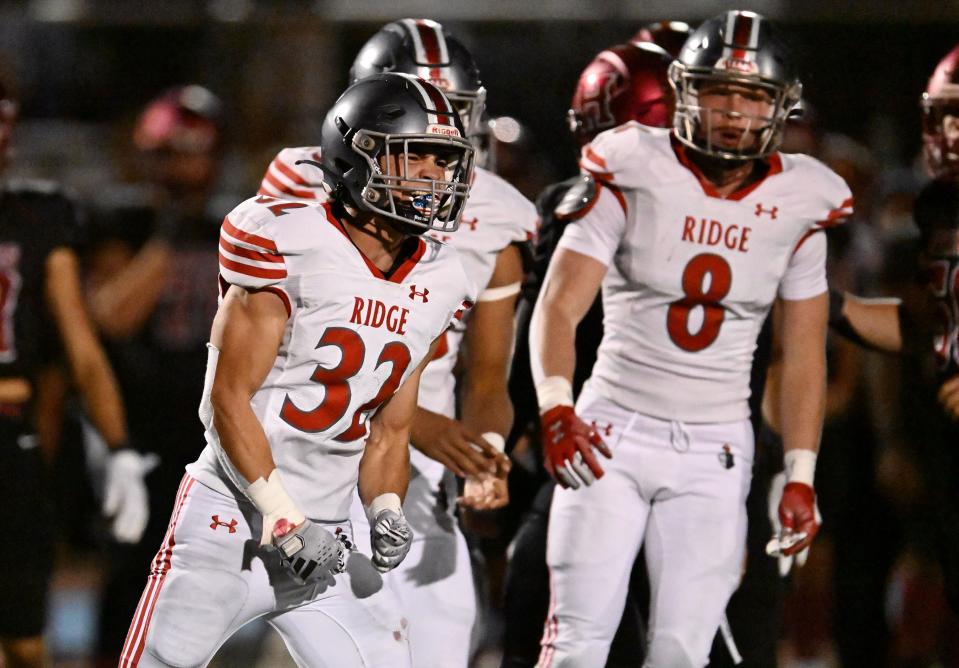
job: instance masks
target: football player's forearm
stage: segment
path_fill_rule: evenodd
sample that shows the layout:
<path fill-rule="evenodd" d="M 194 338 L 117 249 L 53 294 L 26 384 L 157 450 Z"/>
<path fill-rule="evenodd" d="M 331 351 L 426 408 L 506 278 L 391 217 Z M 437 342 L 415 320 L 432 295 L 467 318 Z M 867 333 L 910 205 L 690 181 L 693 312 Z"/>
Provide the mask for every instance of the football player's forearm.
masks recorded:
<path fill-rule="evenodd" d="M 409 443 L 409 431 L 371 427 L 359 468 L 358 489 L 361 500 L 366 507 L 379 496 L 388 493 L 396 493 L 402 501 L 405 497 L 410 476 Z"/>
<path fill-rule="evenodd" d="M 561 311 L 548 302 L 544 303 L 541 296 L 541 302 L 537 304 L 531 320 L 530 333 L 530 345 L 531 367 L 534 383 L 538 384 L 547 377 L 560 376 L 572 381 L 575 365 L 575 330 L 577 323 L 562 315 Z"/>
<path fill-rule="evenodd" d="M 90 297 L 91 311 L 99 329 L 110 337 L 123 337 L 131 335 L 140 329 L 152 313 L 165 287 L 171 264 L 171 248 L 165 241 L 150 240 L 143 248 L 126 266 L 97 288 Z"/>
<path fill-rule="evenodd" d="M 75 368 L 75 377 L 78 390 L 83 400 L 85 410 L 94 426 L 110 447 L 126 446 L 128 439 L 124 407 L 120 397 L 118 384 L 101 348 L 90 353 L 94 358 Z"/>
<path fill-rule="evenodd" d="M 803 449 L 818 451 L 825 409 L 826 383 L 826 364 L 824 350 L 821 355 L 810 354 L 790 359 L 788 355 L 783 361 L 781 377 L 780 415 L 784 450 Z"/>
<path fill-rule="evenodd" d="M 830 325 L 837 331 L 854 342 L 884 352 L 897 353 L 902 351 L 903 344 L 902 340 L 899 313 L 899 300 L 891 299 L 872 300 L 860 298 L 850 294 L 833 293 L 830 298 L 834 301 L 841 298 L 841 307 L 838 318 L 830 317 Z M 831 303 L 831 311 L 836 308 Z"/>
<path fill-rule="evenodd" d="M 210 398 L 213 409 L 213 423 L 218 435 L 220 444 L 230 461 L 249 484 L 260 478 L 267 479 L 276 467 L 268 441 L 261 424 L 253 412 L 248 399 L 241 396 L 226 396 L 222 393 L 213 393 Z"/>
<path fill-rule="evenodd" d="M 506 437 L 513 426 L 513 408 L 509 397 L 505 374 L 486 374 L 486 377 L 476 378 L 474 373 L 474 377 L 468 379 L 463 401 L 463 422 L 469 427 L 481 434 L 493 432 Z"/>

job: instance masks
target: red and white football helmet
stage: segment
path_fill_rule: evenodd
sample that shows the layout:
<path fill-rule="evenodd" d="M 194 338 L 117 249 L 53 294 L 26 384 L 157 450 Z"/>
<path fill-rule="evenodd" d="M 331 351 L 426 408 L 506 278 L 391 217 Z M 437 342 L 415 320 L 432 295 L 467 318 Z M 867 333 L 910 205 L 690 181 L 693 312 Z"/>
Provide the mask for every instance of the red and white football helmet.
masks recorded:
<path fill-rule="evenodd" d="M 580 75 L 568 114 L 569 127 L 580 146 L 589 142 L 601 131 L 632 121 L 654 127 L 668 127 L 671 122 L 674 104 L 672 92 L 668 84 L 667 73 L 671 58 L 665 50 L 650 42 L 632 42 L 614 46 L 599 53 Z"/>
<path fill-rule="evenodd" d="M 138 118 L 134 132 L 134 142 L 138 149 L 145 151 L 169 150 L 183 153 L 194 154 L 211 152 L 218 144 L 220 132 L 220 116 L 221 102 L 211 91 L 199 85 L 187 85 L 169 89 L 149 103 Z"/>
<path fill-rule="evenodd" d="M 959 178 L 959 46 L 957 46 L 940 61 L 929 80 L 926 90 L 921 97 L 920 104 L 923 115 L 923 138 L 924 160 L 929 171 L 935 178 Z"/>
<path fill-rule="evenodd" d="M 651 42 L 662 48 L 675 59 L 693 30 L 687 23 L 679 21 L 662 21 L 649 24 L 640 29 L 632 38 L 630 42 Z"/>

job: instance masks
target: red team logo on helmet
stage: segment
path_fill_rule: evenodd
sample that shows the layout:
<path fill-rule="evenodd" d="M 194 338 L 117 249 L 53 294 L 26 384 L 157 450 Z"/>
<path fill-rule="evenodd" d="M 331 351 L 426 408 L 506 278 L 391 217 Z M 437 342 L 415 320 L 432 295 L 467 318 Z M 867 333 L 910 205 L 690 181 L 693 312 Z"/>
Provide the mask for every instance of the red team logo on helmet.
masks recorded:
<path fill-rule="evenodd" d="M 672 96 L 667 81 L 667 71 L 670 59 L 666 52 L 655 44 L 643 42 L 617 45 L 599 53 L 580 75 L 568 115 L 570 128 L 580 145 L 586 144 L 601 131 L 632 121 L 655 127 L 665 127 L 669 124 L 672 111 Z"/>

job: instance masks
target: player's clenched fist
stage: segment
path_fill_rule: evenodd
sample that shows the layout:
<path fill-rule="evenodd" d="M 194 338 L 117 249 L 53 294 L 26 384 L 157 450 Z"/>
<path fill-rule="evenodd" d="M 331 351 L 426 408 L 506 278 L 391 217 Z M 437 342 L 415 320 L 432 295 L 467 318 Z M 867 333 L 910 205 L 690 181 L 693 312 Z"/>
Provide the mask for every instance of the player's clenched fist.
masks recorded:
<path fill-rule="evenodd" d="M 367 512 L 370 522 L 372 554 L 372 563 L 377 570 L 384 573 L 398 566 L 406 556 L 410 549 L 413 537 L 413 533 L 403 513 L 399 495 L 387 493 L 379 496 L 371 503 Z"/>
<path fill-rule="evenodd" d="M 797 536 L 805 536 L 790 546 L 783 546 L 782 553 L 786 556 L 791 556 L 809 547 L 819 528 L 815 497 L 815 492 L 811 486 L 798 482 L 789 482 L 784 486 L 783 495 L 778 508 L 779 519 L 784 532 L 791 532 Z"/>
<path fill-rule="evenodd" d="M 560 405 L 549 409 L 541 417 L 545 465 L 550 474 L 564 487 L 577 489 L 582 485 L 589 485 L 603 476 L 604 472 L 593 452 L 594 447 L 607 458 L 611 458 L 611 452 L 596 431 L 577 417 L 572 406 Z"/>
<path fill-rule="evenodd" d="M 795 559 L 797 566 L 802 566 L 806 560 L 809 548 L 822 522 L 812 484 L 817 453 L 807 450 L 789 450 L 785 457 L 785 472 L 777 475 L 772 481 L 769 502 L 769 515 L 775 534 L 766 547 L 767 555 L 778 557 L 780 574 L 784 576 L 789 572 Z"/>
<path fill-rule="evenodd" d="M 324 580 L 344 570 L 346 553 L 344 545 L 331 532 L 309 519 L 294 527 L 286 519 L 282 519 L 275 524 L 272 533 L 272 542 L 279 550 L 284 562 L 298 581 L 302 584 Z"/>

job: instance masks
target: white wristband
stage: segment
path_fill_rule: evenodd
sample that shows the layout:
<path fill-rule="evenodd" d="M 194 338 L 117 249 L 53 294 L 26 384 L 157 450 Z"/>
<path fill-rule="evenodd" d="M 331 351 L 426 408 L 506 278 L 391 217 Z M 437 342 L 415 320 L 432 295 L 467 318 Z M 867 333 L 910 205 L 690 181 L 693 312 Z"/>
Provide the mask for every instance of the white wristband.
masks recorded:
<path fill-rule="evenodd" d="M 305 521 L 305 517 L 287 493 L 282 483 L 278 468 L 275 468 L 266 480 L 261 477 L 248 486 L 246 491 L 247 495 L 257 509 L 264 517 L 269 516 L 286 519 L 296 526 Z"/>
<path fill-rule="evenodd" d="M 501 435 L 495 432 L 487 432 L 482 434 L 482 438 L 500 453 L 505 452 L 505 438 Z"/>
<path fill-rule="evenodd" d="M 560 376 L 549 376 L 536 385 L 536 392 L 540 413 L 540 415 L 557 406 L 574 406 L 572 386 L 570 381 L 564 377 Z"/>
<path fill-rule="evenodd" d="M 482 302 L 489 302 L 496 301 L 510 297 L 520 293 L 521 287 L 521 283 L 517 281 L 511 284 L 494 288 L 487 288 L 481 292 L 477 299 L 477 303 Z"/>
<path fill-rule="evenodd" d="M 807 449 L 791 449 L 785 452 L 784 458 L 785 474 L 787 482 L 797 482 L 813 487 L 817 454 L 815 451 Z"/>
<path fill-rule="evenodd" d="M 383 493 L 374 498 L 366 510 L 368 520 L 372 523 L 380 512 L 384 510 L 390 510 L 402 516 L 402 504 L 399 495 L 395 493 Z"/>

